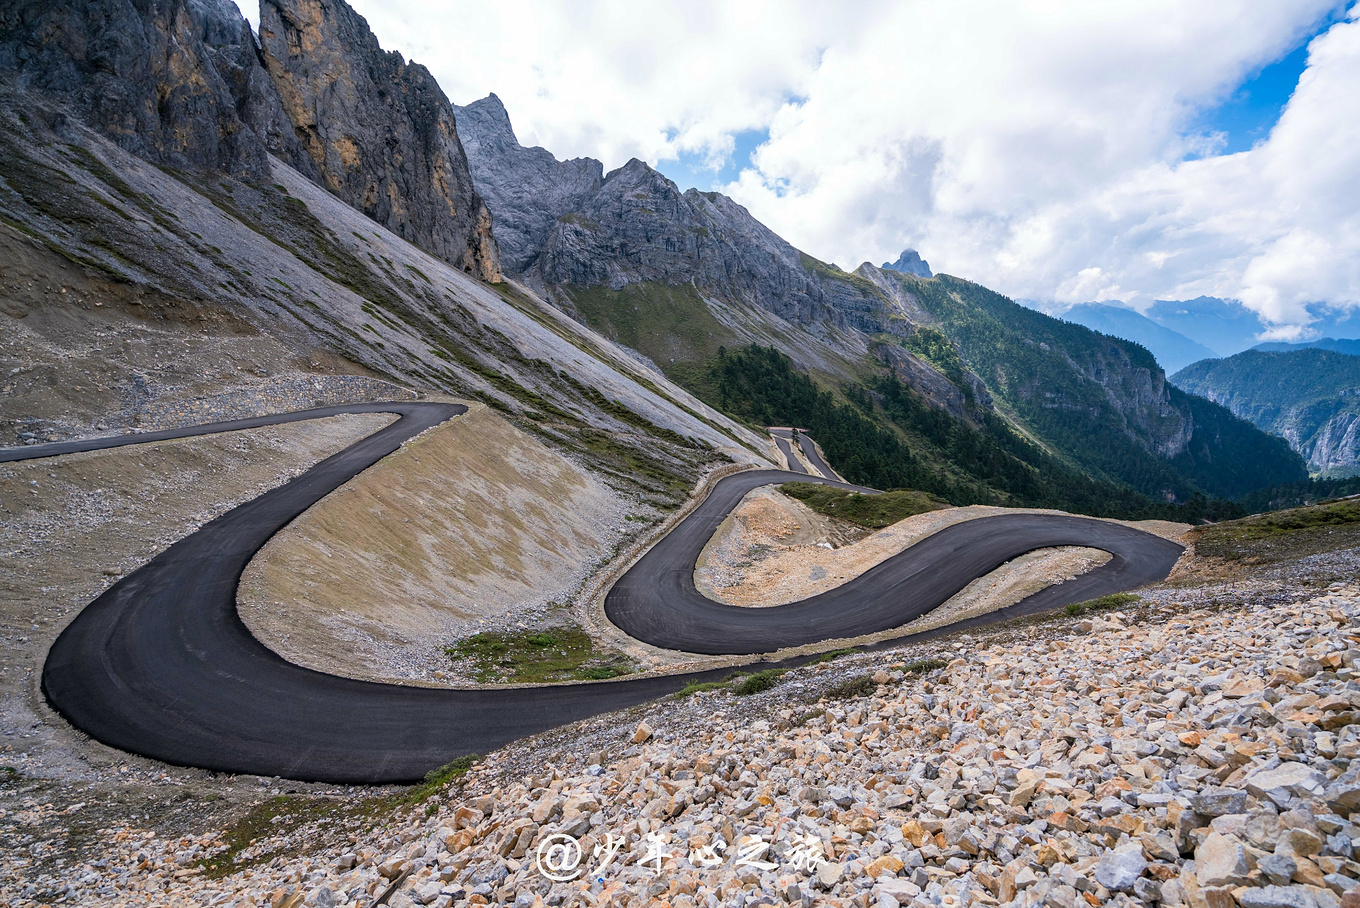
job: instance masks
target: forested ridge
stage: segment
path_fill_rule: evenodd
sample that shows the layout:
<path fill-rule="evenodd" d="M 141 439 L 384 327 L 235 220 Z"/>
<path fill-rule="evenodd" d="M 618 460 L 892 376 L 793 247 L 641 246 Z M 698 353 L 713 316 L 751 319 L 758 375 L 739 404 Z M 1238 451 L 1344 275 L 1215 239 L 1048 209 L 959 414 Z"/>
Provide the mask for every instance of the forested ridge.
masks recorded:
<path fill-rule="evenodd" d="M 795 369 L 789 358 L 773 348 L 752 345 L 732 351 L 720 350 L 709 376 L 717 407 L 755 426 L 794 425 L 809 429 L 837 470 L 851 482 L 881 489 L 917 489 L 935 494 L 954 505 L 989 504 L 1056 508 L 1089 515 L 1131 518 L 1158 517 L 1191 521 L 1237 516 L 1242 512 L 1234 503 L 1193 494 L 1180 505 L 1158 502 L 1128 487 L 1086 476 L 1030 443 L 994 414 L 982 413 L 983 427 L 979 429 L 922 400 L 914 391 L 889 374 L 868 385 L 852 385 L 844 389 L 844 400 Z M 914 451 L 905 438 L 919 439 Z"/>

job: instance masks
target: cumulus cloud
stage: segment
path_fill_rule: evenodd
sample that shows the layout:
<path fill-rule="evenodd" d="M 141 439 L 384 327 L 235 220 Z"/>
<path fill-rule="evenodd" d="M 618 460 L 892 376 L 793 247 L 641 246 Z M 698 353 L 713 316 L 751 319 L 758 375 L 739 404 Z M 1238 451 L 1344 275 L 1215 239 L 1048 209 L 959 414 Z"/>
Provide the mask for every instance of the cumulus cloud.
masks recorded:
<path fill-rule="evenodd" d="M 456 104 L 496 92 L 505 102 L 522 143 L 544 145 L 559 157 L 594 156 L 613 169 L 635 156 L 655 164 L 685 156 L 717 168 L 728 160 L 737 133 L 767 130 L 769 136 L 726 191 L 796 246 L 844 266 L 891 260 L 905 245 L 917 247 L 935 268 L 976 280 L 1017 297 L 1066 301 L 1123 299 L 1139 306 L 1158 298 L 1238 297 L 1278 325 L 1303 324 L 1310 302 L 1345 308 L 1360 301 L 1360 28 L 1355 8 L 1312 42 L 1301 84 L 1269 137 L 1246 152 L 1222 155 L 1223 139 L 1193 125 L 1261 67 L 1287 53 L 1339 8 L 1338 0 L 1110 0 L 1106 2 L 951 0 L 824 2 L 572 2 L 435 3 L 430 0 L 352 0 L 385 45 L 429 66 Z"/>

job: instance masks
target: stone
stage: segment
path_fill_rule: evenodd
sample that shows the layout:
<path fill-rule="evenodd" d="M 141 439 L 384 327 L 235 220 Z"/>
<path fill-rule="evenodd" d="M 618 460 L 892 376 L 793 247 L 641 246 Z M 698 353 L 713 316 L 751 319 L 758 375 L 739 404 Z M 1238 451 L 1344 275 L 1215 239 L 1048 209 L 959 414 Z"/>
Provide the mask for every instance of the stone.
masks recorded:
<path fill-rule="evenodd" d="M 1311 857 L 1321 853 L 1325 844 L 1322 836 L 1308 829 L 1296 827 L 1285 830 L 1281 838 L 1281 843 L 1287 846 L 1293 854 L 1305 857 Z"/>
<path fill-rule="evenodd" d="M 1097 882 L 1109 890 L 1127 892 L 1132 891 L 1135 883 L 1147 869 L 1148 863 L 1144 858 L 1139 847 L 1134 846 L 1123 849 L 1106 851 L 1101 857 L 1095 869 L 1094 875 Z"/>
<path fill-rule="evenodd" d="M 1248 774 L 1243 781 L 1249 793 L 1259 798 L 1267 798 L 1284 808 L 1295 798 L 1310 797 L 1322 792 L 1326 783 L 1326 777 L 1304 764 L 1295 762 L 1286 762 L 1273 769 L 1259 770 Z"/>
<path fill-rule="evenodd" d="M 1240 813 L 1244 810 L 1248 795 L 1246 791 L 1222 788 L 1211 788 L 1202 791 L 1191 798 L 1191 806 L 1198 813 L 1210 818 Z"/>
<path fill-rule="evenodd" d="M 1344 816 L 1356 812 L 1360 812 L 1360 779 L 1348 772 L 1340 778 L 1328 785 L 1323 796 L 1329 808 L 1339 814 Z"/>
<path fill-rule="evenodd" d="M 631 737 L 632 744 L 640 744 L 648 740 L 653 734 L 653 730 L 645 720 L 639 723 Z"/>
<path fill-rule="evenodd" d="M 1195 852 L 1196 876 L 1200 885 L 1205 888 L 1238 885 L 1245 882 L 1250 869 L 1243 844 L 1233 838 L 1215 832 L 1210 834 Z"/>
<path fill-rule="evenodd" d="M 1297 865 L 1294 859 L 1286 853 L 1268 854 L 1258 860 L 1258 870 L 1272 882 L 1277 885 L 1287 885 L 1292 879 L 1297 870 Z"/>
<path fill-rule="evenodd" d="M 832 861 L 826 861 L 819 866 L 816 872 L 816 880 L 818 887 L 824 890 L 829 890 L 841 880 L 844 870 L 842 864 Z"/>
<path fill-rule="evenodd" d="M 877 878 L 885 874 L 895 875 L 902 870 L 904 866 L 903 861 L 893 855 L 889 854 L 880 856 L 869 863 L 864 869 L 864 873 L 871 878 Z"/>
<path fill-rule="evenodd" d="M 1317 901 L 1307 890 L 1299 886 L 1283 886 L 1272 885 L 1262 887 L 1244 889 L 1238 897 L 1239 903 L 1243 908 L 1317 908 Z"/>
<path fill-rule="evenodd" d="M 334 891 L 330 888 L 325 886 L 321 886 L 312 890 L 307 896 L 305 903 L 310 908 L 333 908 L 337 903 Z"/>

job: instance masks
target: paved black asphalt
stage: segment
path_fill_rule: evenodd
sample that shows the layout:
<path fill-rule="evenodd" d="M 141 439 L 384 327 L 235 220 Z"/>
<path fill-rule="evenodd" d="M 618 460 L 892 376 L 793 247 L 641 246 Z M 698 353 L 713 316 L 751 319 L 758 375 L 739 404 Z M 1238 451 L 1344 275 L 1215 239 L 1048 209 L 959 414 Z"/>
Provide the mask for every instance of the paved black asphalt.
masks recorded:
<path fill-rule="evenodd" d="M 463 753 L 486 752 L 517 738 L 668 694 L 689 680 L 723 676 L 726 669 L 688 675 L 510 689 L 452 690 L 377 684 L 323 674 L 288 663 L 258 642 L 238 618 L 235 602 L 238 579 L 249 560 L 271 536 L 321 498 L 425 429 L 466 411 L 458 405 L 403 402 L 339 406 L 187 429 L 0 451 L 3 462 L 355 412 L 394 412 L 400 419 L 317 465 L 299 477 L 219 517 L 117 583 L 80 613 L 52 645 L 41 679 L 48 701 L 73 725 L 108 745 L 172 763 L 223 771 L 332 782 L 409 782 Z M 1174 562 L 1180 547 L 1147 534 L 1081 518 L 1018 516 L 971 521 L 935 535 L 836 591 L 794 605 L 752 610 L 729 608 L 699 597 L 691 582 L 696 557 L 718 523 L 746 492 L 759 485 L 808 477 L 782 471 L 739 473 L 718 482 L 707 500 L 627 573 L 607 598 L 606 612 L 623 630 L 657 645 L 708 653 L 752 653 L 895 626 L 941 602 L 972 579 L 1025 550 L 1071 543 L 1109 548 L 1117 557 L 1099 570 L 1024 601 L 1016 609 L 1044 596 L 1046 608 L 1162 578 Z"/>
<path fill-rule="evenodd" d="M 803 451 L 812 465 L 826 478 L 833 479 L 837 477 L 836 473 L 823 458 L 811 437 L 799 431 L 797 435 L 799 446 Z"/>
<path fill-rule="evenodd" d="M 809 475 L 807 470 L 795 455 L 791 446 L 791 433 L 785 434 L 772 428 L 771 435 L 781 452 L 785 455 L 790 471 L 805 475 Z"/>

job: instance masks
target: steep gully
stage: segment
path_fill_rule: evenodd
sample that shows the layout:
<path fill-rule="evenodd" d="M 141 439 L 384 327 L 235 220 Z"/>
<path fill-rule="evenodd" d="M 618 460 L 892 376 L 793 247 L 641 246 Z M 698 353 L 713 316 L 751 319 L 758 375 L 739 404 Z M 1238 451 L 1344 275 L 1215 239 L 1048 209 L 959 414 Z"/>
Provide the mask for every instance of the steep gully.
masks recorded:
<path fill-rule="evenodd" d="M 372 683 L 320 673 L 287 662 L 255 640 L 238 616 L 234 601 L 241 572 L 272 535 L 330 492 L 425 430 L 467 411 L 461 405 L 421 402 L 378 402 L 322 408 L 175 430 L 0 450 L 0 463 L 352 413 L 392 412 L 400 418 L 297 477 L 211 521 L 111 587 L 80 613 L 55 641 L 42 672 L 42 688 L 51 705 L 77 728 L 108 745 L 164 761 L 219 771 L 347 783 L 408 782 L 462 754 L 487 751 L 524 736 L 666 695 L 692 680 L 716 679 L 731 670 L 537 687 L 451 690 Z M 1058 545 L 1095 546 L 1114 555 L 1108 563 L 1074 580 L 1047 589 L 1007 608 L 922 635 L 879 643 L 884 648 L 973 625 L 1034 613 L 1165 578 L 1182 550 L 1177 544 L 1119 525 L 1077 517 L 1024 514 L 978 519 L 944 529 L 833 591 L 785 606 L 743 610 L 701 597 L 693 586 L 694 561 L 722 519 L 754 487 L 795 479 L 830 482 L 803 474 L 766 470 L 737 473 L 718 482 L 704 502 L 631 567 L 606 596 L 605 613 L 624 633 L 657 646 L 699 653 L 749 654 L 891 629 L 933 609 L 978 576 L 1029 550 Z"/>

